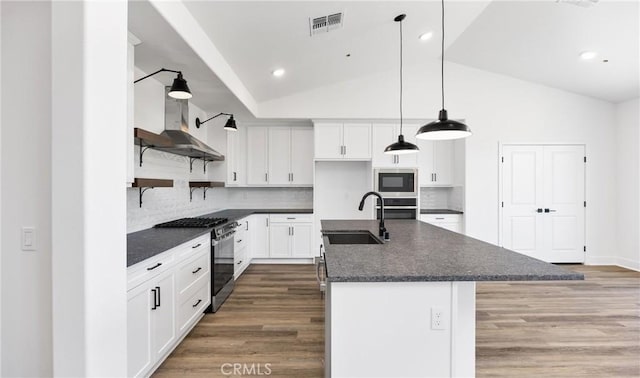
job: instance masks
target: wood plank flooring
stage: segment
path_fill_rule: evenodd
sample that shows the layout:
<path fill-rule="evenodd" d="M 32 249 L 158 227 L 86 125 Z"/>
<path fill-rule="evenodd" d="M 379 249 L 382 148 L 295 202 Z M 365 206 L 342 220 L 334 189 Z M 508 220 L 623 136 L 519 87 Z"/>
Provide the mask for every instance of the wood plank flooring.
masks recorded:
<path fill-rule="evenodd" d="M 568 282 L 517 282 L 477 283 L 477 328 L 476 335 L 477 355 L 477 377 L 640 377 L 640 273 L 614 267 L 572 265 L 567 268 L 584 273 L 587 280 Z M 322 377 L 324 373 L 324 305 L 316 286 L 314 268 L 307 265 L 251 265 L 237 282 L 233 293 L 217 314 L 207 314 L 156 372 L 155 377 L 185 377 L 258 376 L 258 365 L 264 377 L 268 363 L 271 377 Z M 252 372 L 234 376 L 229 364 L 245 364 Z"/>

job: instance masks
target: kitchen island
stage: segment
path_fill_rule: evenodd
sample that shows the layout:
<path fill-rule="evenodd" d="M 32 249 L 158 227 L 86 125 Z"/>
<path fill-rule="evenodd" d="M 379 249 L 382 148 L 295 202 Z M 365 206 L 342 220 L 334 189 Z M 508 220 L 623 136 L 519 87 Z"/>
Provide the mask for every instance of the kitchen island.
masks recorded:
<path fill-rule="evenodd" d="M 583 275 L 453 232 L 415 220 L 386 220 L 386 227 L 390 234 L 390 241 L 380 244 L 343 244 L 348 238 L 331 236 L 337 234 L 369 233 L 377 238 L 379 223 L 375 220 L 321 220 L 325 249 L 327 284 L 326 311 L 326 377 L 469 377 L 475 375 L 475 281 L 582 280 Z"/>

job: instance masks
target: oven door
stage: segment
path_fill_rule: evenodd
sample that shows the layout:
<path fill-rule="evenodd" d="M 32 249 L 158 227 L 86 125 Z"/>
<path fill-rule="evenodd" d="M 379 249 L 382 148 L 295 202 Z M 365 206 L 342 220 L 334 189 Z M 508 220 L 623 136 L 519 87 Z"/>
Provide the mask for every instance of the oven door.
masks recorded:
<path fill-rule="evenodd" d="M 416 207 L 405 207 L 407 208 L 399 207 L 391 207 L 389 208 L 385 207 L 385 219 L 417 219 L 418 211 Z M 380 207 L 376 207 L 377 216 L 376 214 L 377 219 L 380 219 L 381 215 L 381 211 Z"/>
<path fill-rule="evenodd" d="M 381 170 L 376 171 L 375 183 L 376 191 L 383 195 L 383 197 L 390 196 L 417 196 L 417 175 L 415 170 Z"/>
<path fill-rule="evenodd" d="M 214 239 L 212 242 L 212 263 L 213 267 L 212 272 L 212 295 L 214 296 L 233 278 L 234 272 L 234 231 L 219 239 Z"/>

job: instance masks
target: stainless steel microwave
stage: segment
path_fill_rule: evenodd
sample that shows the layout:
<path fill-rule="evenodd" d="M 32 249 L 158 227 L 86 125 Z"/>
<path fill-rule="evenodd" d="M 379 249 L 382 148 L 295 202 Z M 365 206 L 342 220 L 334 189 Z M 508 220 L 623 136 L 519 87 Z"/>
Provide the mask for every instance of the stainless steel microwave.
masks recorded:
<path fill-rule="evenodd" d="M 418 197 L 418 173 L 417 169 L 375 169 L 374 171 L 375 191 L 379 192 L 384 197 Z"/>

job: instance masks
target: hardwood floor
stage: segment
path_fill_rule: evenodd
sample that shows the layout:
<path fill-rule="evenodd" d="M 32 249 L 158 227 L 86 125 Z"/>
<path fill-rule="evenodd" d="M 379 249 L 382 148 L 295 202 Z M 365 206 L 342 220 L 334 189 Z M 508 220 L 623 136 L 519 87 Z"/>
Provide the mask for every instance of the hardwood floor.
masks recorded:
<path fill-rule="evenodd" d="M 476 335 L 477 355 L 477 377 L 640 377 L 640 273 L 614 267 L 572 265 L 566 268 L 585 273 L 586 280 L 569 282 L 515 282 L 477 283 L 477 327 Z M 186 377 L 259 376 L 258 366 L 264 377 L 269 364 L 270 377 L 322 377 L 324 352 L 324 305 L 317 289 L 313 267 L 306 265 L 251 265 L 237 282 L 234 292 L 217 314 L 207 314 L 181 344 L 156 372 L 155 377 Z M 233 374 L 233 363 L 254 367 L 253 373 Z"/>

